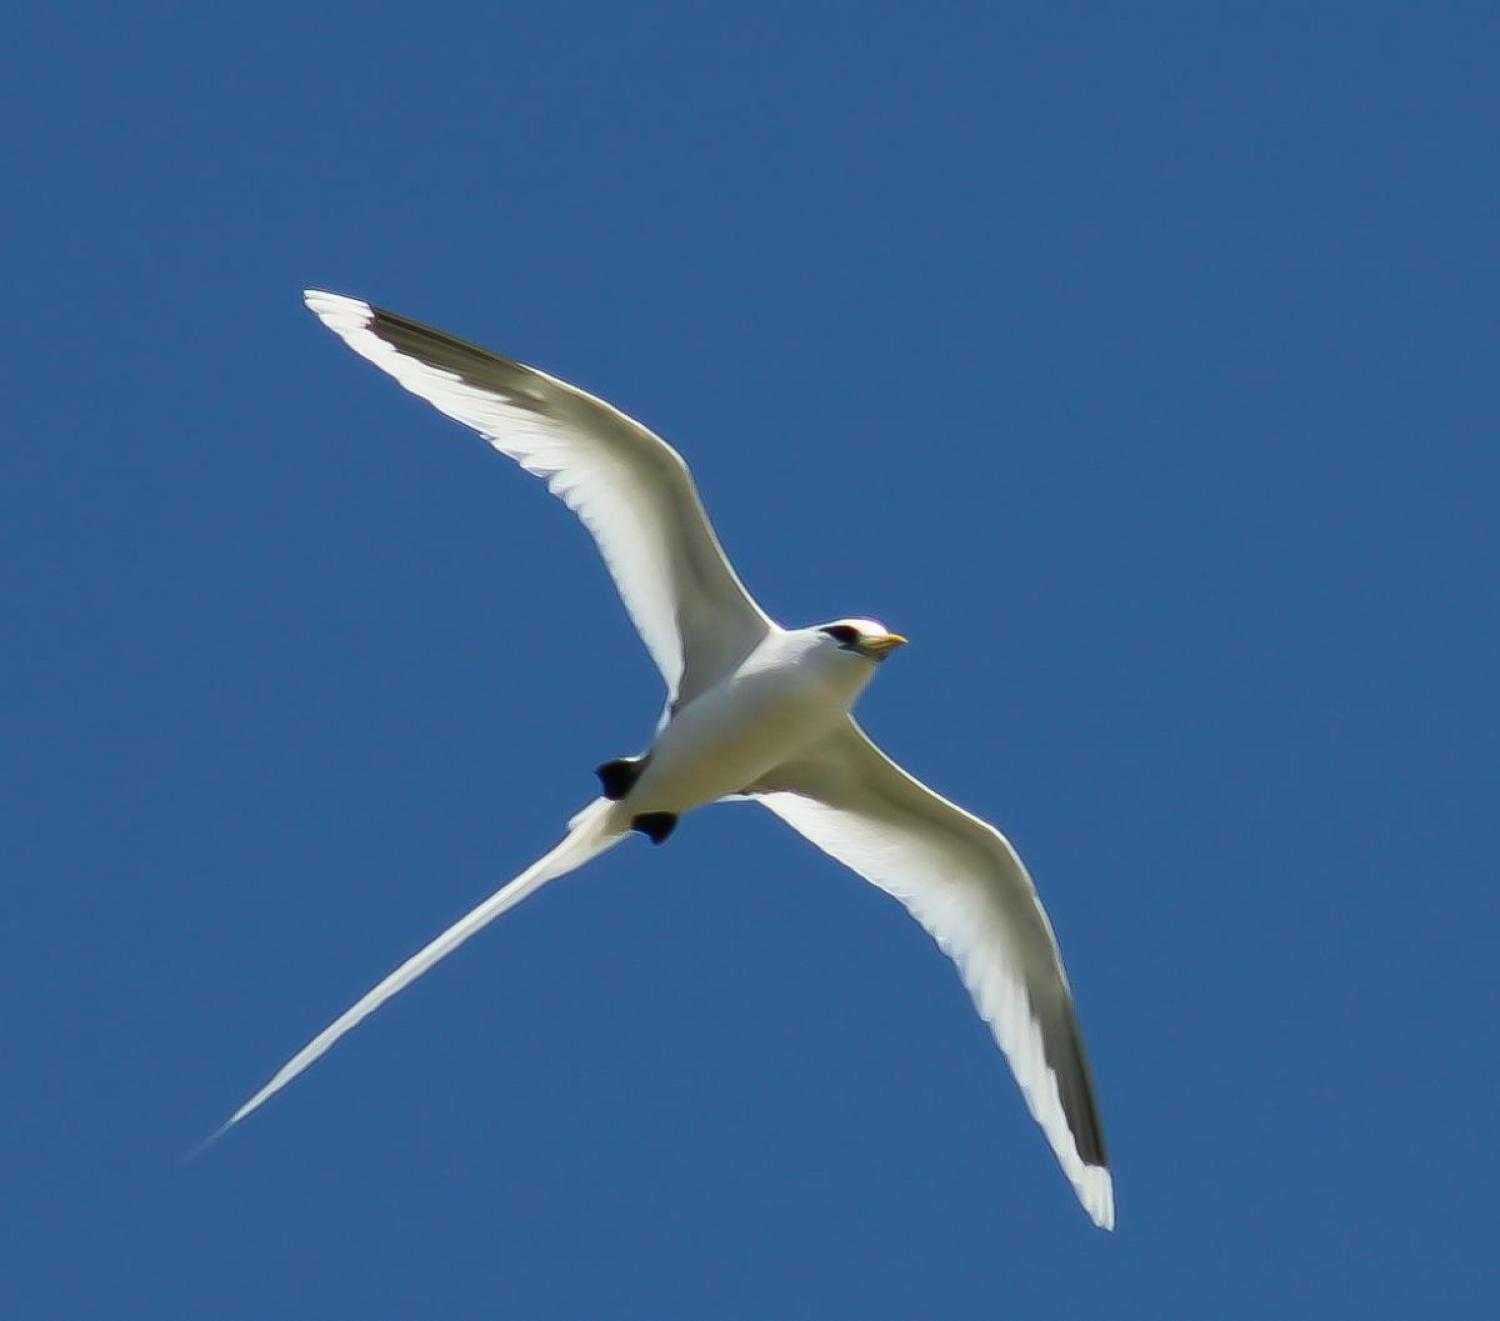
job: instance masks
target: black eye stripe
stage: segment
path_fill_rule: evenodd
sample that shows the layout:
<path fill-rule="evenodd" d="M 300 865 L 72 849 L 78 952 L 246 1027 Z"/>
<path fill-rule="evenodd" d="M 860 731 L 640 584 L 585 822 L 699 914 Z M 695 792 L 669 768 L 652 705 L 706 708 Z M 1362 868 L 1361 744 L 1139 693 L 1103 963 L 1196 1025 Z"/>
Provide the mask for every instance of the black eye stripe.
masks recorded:
<path fill-rule="evenodd" d="M 832 637 L 842 646 L 849 646 L 857 642 L 861 636 L 858 630 L 848 625 L 839 624 L 822 628 L 820 631 Z"/>

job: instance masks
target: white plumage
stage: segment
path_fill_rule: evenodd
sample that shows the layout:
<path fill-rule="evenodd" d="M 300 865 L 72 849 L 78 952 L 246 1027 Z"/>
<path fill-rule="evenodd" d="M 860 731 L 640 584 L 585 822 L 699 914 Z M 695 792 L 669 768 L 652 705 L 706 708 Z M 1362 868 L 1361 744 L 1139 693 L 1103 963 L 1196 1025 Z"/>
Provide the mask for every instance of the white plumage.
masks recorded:
<path fill-rule="evenodd" d="M 352 298 L 312 290 L 307 306 L 352 349 L 537 476 L 578 515 L 597 542 L 628 610 L 668 685 L 667 708 L 653 744 L 642 757 L 600 767 L 607 793 L 574 817 L 561 844 L 411 958 L 296 1054 L 224 1127 L 237 1123 L 287 1084 L 361 1020 L 479 930 L 547 882 L 577 868 L 638 830 L 663 840 L 680 814 L 733 795 L 754 797 L 816 845 L 900 901 L 951 958 L 1014 1071 L 1025 1099 L 1090 1217 L 1103 1228 L 1114 1227 L 1113 1189 L 1090 1076 L 1056 939 L 1025 867 L 1000 832 L 927 789 L 880 752 L 854 722 L 849 711 L 883 659 L 906 641 L 871 619 L 850 619 L 793 631 L 777 626 L 751 598 L 723 554 L 683 460 L 668 444 L 606 403 L 543 373 Z"/>

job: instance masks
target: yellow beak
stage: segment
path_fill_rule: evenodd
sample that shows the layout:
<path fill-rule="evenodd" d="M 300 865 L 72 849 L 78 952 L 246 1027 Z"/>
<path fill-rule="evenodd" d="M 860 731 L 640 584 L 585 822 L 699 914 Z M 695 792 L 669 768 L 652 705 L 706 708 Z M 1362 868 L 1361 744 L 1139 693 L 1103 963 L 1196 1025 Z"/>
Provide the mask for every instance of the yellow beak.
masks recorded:
<path fill-rule="evenodd" d="M 864 639 L 861 645 L 861 650 L 866 654 L 878 660 L 882 659 L 891 652 L 908 644 L 908 639 L 900 634 L 889 633 L 877 637 Z"/>

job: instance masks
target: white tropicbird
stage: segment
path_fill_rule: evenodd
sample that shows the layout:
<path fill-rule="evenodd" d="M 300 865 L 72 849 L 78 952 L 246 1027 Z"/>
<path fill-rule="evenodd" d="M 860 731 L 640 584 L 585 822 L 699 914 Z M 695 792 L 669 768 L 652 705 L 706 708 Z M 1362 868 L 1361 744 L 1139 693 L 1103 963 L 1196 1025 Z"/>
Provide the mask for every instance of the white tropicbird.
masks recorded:
<path fill-rule="evenodd" d="M 474 934 L 546 883 L 580 867 L 636 830 L 661 844 L 687 811 L 733 796 L 758 800 L 820 848 L 900 901 L 949 955 L 1013 1069 L 1026 1102 L 1094 1223 L 1114 1228 L 1113 1187 L 1089 1071 L 1056 939 L 1028 873 L 1011 845 L 996 829 L 931 791 L 882 754 L 849 713 L 882 660 L 907 640 L 865 617 L 787 631 L 771 620 L 749 595 L 721 550 L 683 459 L 659 437 L 606 403 L 549 375 L 351 297 L 309 290 L 306 305 L 351 348 L 548 484 L 589 529 L 669 690 L 667 707 L 649 750 L 599 767 L 603 795 L 573 817 L 562 842 L 389 975 L 289 1060 L 225 1125 L 226 1130 L 262 1105 L 368 1015 Z"/>

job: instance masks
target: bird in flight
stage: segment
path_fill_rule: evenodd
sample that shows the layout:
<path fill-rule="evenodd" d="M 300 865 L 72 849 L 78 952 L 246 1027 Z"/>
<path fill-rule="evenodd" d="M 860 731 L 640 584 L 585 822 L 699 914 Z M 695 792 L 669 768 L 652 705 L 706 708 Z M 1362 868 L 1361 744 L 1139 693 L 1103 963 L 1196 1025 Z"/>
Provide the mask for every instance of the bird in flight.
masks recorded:
<path fill-rule="evenodd" d="M 477 932 L 547 883 L 582 866 L 636 832 L 665 843 L 684 813 L 728 798 L 759 801 L 812 843 L 898 900 L 948 954 L 1009 1062 L 1026 1101 L 1090 1218 L 1104 1229 L 1115 1225 L 1113 1186 L 1092 1083 L 1059 947 L 1029 875 L 1012 846 L 995 828 L 931 791 L 882 753 L 849 714 L 878 667 L 907 640 L 871 618 L 846 618 L 808 628 L 784 629 L 748 594 L 718 542 L 684 460 L 667 443 L 612 406 L 552 376 L 349 296 L 309 290 L 305 304 L 346 345 L 546 483 L 584 522 L 668 687 L 667 705 L 649 749 L 599 766 L 602 795 L 574 816 L 558 845 L 400 966 L 291 1058 L 223 1127 L 232 1127 L 283 1088 L 361 1021 Z"/>

